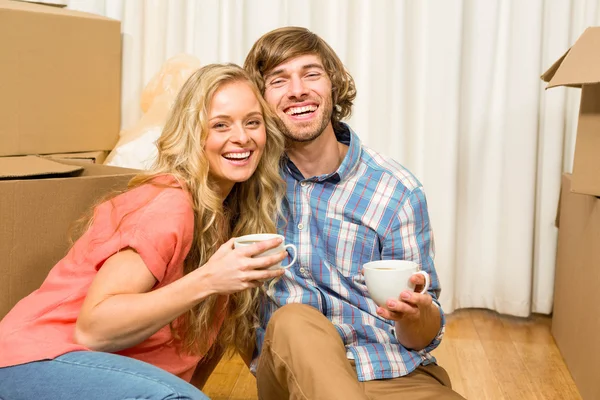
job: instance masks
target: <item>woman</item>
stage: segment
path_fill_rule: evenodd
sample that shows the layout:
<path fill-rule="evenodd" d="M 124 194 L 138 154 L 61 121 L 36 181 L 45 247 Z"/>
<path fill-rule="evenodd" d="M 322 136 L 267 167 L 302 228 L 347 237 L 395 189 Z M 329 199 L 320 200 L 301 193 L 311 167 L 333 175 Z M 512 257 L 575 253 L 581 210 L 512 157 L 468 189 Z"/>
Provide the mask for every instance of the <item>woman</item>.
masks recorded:
<path fill-rule="evenodd" d="M 233 65 L 209 65 L 195 72 L 182 87 L 158 144 L 158 159 L 153 169 L 134 178 L 126 191 L 96 207 L 89 226 L 63 259 L 54 267 L 41 287 L 16 305 L 0 323 L 0 399 L 205 399 L 205 395 L 188 383 L 199 361 L 212 349 L 236 348 L 242 350 L 252 345 L 258 287 L 263 281 L 280 276 L 283 272 L 264 269 L 286 257 L 285 252 L 269 257 L 251 257 L 279 244 L 277 239 L 240 249 L 233 249 L 233 237 L 251 233 L 276 231 L 273 222 L 282 193 L 283 183 L 279 176 L 279 161 L 285 142 L 259 92 L 242 69 Z"/>

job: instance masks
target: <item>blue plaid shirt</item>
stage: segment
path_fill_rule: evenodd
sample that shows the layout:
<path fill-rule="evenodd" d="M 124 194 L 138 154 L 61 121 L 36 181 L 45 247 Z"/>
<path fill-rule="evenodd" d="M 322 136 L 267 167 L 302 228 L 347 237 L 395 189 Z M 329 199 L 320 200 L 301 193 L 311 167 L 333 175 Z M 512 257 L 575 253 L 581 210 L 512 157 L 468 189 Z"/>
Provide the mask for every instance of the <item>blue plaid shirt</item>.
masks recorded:
<path fill-rule="evenodd" d="M 276 284 L 260 309 L 262 326 L 257 331 L 257 351 L 261 350 L 266 326 L 271 315 L 280 306 L 292 303 L 303 303 L 318 309 L 334 324 L 346 347 L 348 358 L 355 360 L 359 381 L 399 377 L 411 372 L 421 364 L 425 365 L 436 361 L 430 352 L 439 345 L 444 332 L 445 318 L 438 301 L 440 287 L 433 260 L 434 246 L 425 197 L 421 185 L 413 175 L 398 163 L 363 146 L 356 134 L 344 124 L 344 129 L 336 133 L 338 140 L 350 147 L 339 169 L 332 174 L 305 178 L 289 159 L 282 172 L 288 187 L 282 210 L 287 220 L 281 219 L 278 224 L 280 233 L 286 237 L 286 242 L 295 244 L 298 251 L 298 260 Z M 377 315 L 375 303 L 370 299 L 361 270 L 363 264 L 378 259 L 404 259 L 416 261 L 431 277 L 430 293 L 442 316 L 442 328 L 430 345 L 421 351 L 408 350 L 399 343 L 395 335 L 395 323 Z"/>

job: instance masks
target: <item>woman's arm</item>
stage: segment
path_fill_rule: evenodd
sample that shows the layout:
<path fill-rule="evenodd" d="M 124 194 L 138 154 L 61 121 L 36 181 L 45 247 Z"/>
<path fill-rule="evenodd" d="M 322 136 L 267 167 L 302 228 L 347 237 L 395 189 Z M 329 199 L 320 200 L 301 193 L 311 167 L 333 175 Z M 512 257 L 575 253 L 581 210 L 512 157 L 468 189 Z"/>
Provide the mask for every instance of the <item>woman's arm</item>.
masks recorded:
<path fill-rule="evenodd" d="M 75 341 L 93 350 L 113 352 L 133 346 L 143 341 L 210 294 L 210 290 L 201 282 L 197 282 L 197 276 L 186 277 L 159 289 L 151 291 L 157 281 L 144 263 L 140 255 L 131 248 L 112 255 L 99 270 L 88 292 L 77 321 L 75 332 Z"/>
<path fill-rule="evenodd" d="M 258 286 L 260 281 L 273 278 L 282 274 L 284 270 L 264 270 L 269 266 L 281 261 L 287 256 L 286 251 L 273 256 L 255 258 L 251 257 L 279 244 L 279 239 L 273 239 L 240 249 L 233 249 L 233 239 L 224 244 L 204 266 L 161 288 L 152 290 L 157 281 L 144 263 L 140 255 L 131 248 L 115 254 L 109 258 L 99 270 L 90 287 L 77 321 L 74 337 L 74 341 L 96 351 L 115 352 L 138 344 L 146 339 L 207 297 L 215 293 L 228 294 Z"/>

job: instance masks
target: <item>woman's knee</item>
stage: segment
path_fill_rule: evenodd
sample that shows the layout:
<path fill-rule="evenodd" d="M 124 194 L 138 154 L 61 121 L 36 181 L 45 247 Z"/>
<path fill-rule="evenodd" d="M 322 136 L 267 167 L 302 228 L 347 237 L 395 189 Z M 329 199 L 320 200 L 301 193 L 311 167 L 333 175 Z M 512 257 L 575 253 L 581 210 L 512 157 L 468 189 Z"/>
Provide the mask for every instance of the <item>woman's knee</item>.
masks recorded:
<path fill-rule="evenodd" d="M 94 366 L 87 363 L 75 363 L 52 360 L 46 360 L 9 367 L 0 368 L 0 381 L 7 383 L 0 385 L 0 399 L 29 399 L 34 400 L 46 398 L 67 399 L 81 399 L 96 400 L 112 398 L 129 399 L 169 400 L 173 399 L 204 400 L 208 398 L 195 388 L 179 378 L 162 380 L 160 375 L 149 375 L 130 370 L 125 370 L 105 365 Z"/>
<path fill-rule="evenodd" d="M 49 369 L 48 374 L 52 375 L 76 377 L 76 381 L 90 383 L 86 386 L 93 393 L 99 388 L 94 388 L 95 383 L 98 379 L 109 386 L 102 391 L 111 390 L 115 396 L 121 398 L 137 398 L 141 397 L 150 399 L 163 400 L 178 399 L 201 400 L 208 399 L 202 392 L 186 381 L 156 366 L 128 357 L 115 354 L 96 352 L 72 352 L 56 358 L 48 364 Z M 85 398 L 92 398 L 90 393 Z M 68 384 L 64 389 L 69 390 Z"/>

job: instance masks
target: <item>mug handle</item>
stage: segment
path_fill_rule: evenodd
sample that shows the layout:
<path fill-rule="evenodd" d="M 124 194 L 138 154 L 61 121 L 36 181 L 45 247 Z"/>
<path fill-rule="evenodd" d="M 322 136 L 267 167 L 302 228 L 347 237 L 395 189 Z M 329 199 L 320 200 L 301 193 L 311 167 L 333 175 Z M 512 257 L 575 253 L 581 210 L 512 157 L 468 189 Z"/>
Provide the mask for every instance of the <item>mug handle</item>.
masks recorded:
<path fill-rule="evenodd" d="M 425 284 L 423 290 L 420 292 L 418 293 L 422 294 L 426 293 L 429 288 L 430 284 L 430 278 L 428 273 L 424 271 L 421 270 L 414 273 L 413 275 L 420 274 L 424 276 L 425 280 Z"/>
<path fill-rule="evenodd" d="M 282 264 L 281 268 L 286 269 L 293 265 L 296 260 L 297 256 L 297 250 L 295 245 L 291 244 L 286 244 L 284 247 L 284 249 L 286 249 L 290 248 L 294 250 L 294 254 L 292 259 L 290 263 L 289 264 L 284 266 Z"/>

